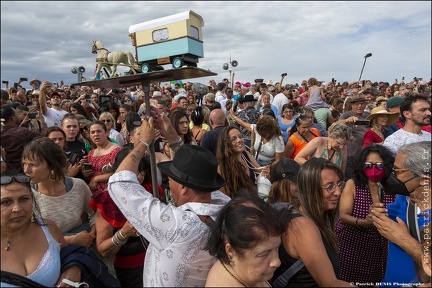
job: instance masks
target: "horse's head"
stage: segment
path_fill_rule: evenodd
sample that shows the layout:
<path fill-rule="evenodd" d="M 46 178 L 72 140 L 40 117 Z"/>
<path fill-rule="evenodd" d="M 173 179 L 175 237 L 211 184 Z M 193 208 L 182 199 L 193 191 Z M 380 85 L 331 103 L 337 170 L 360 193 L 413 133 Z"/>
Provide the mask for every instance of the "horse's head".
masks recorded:
<path fill-rule="evenodd" d="M 95 40 L 94 39 L 92 46 L 92 54 L 97 54 L 97 50 L 102 47 L 98 47 L 101 46 L 102 46 L 100 42 L 101 41 Z"/>

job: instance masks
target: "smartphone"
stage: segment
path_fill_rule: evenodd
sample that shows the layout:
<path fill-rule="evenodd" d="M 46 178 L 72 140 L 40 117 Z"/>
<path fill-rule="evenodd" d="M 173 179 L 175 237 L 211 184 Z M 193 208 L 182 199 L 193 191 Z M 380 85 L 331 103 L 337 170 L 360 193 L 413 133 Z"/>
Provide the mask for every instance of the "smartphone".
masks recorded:
<path fill-rule="evenodd" d="M 36 83 L 35 85 L 35 89 L 38 90 L 40 89 L 40 83 Z"/>
<path fill-rule="evenodd" d="M 88 170 L 92 171 L 93 169 L 92 164 L 90 163 L 83 163 L 84 170 Z"/>
<path fill-rule="evenodd" d="M 369 123 L 369 120 L 358 120 L 354 122 L 354 125 L 369 125 L 370 121 Z"/>
<path fill-rule="evenodd" d="M 28 79 L 23 77 L 22 77 L 18 80 L 21 82 L 28 81 Z"/>
<path fill-rule="evenodd" d="M 37 112 L 31 112 L 27 114 L 29 119 L 35 119 L 37 115 Z"/>
<path fill-rule="evenodd" d="M 335 79 L 333 77 L 332 79 L 332 83 L 334 84 L 335 83 Z"/>
<path fill-rule="evenodd" d="M 73 165 L 77 162 L 79 155 L 75 153 L 71 153 L 69 160 L 70 164 Z"/>

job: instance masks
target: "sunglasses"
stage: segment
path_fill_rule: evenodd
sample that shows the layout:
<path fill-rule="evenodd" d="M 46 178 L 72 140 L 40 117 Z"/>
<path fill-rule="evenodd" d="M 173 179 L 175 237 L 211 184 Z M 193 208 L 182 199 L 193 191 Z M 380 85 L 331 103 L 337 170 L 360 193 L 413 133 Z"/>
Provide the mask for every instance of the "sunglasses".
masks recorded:
<path fill-rule="evenodd" d="M 123 101 L 127 102 L 131 102 L 133 100 L 129 99 L 127 99 Z"/>
<path fill-rule="evenodd" d="M 383 163 L 377 162 L 378 163 L 365 162 L 363 168 L 368 170 L 373 168 L 371 167 L 375 166 L 378 170 L 384 170 L 385 166 Z"/>
<path fill-rule="evenodd" d="M 82 126 L 84 127 L 80 128 L 81 131 L 88 131 L 88 127 L 86 126 Z"/>
<path fill-rule="evenodd" d="M 104 119 L 106 120 L 102 120 L 102 122 L 109 122 L 107 123 L 111 122 L 111 119 Z"/>
<path fill-rule="evenodd" d="M 1 176 L 1 185 L 4 185 L 9 184 L 14 181 L 20 183 L 30 183 L 30 177 L 23 175 L 20 175 L 16 176 Z"/>

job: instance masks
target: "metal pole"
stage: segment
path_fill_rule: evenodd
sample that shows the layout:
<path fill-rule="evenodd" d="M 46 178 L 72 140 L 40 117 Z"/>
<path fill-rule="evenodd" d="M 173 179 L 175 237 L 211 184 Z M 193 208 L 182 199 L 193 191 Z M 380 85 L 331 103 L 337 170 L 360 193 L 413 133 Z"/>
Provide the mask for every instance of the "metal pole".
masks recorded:
<path fill-rule="evenodd" d="M 151 172 L 153 196 L 158 199 L 159 199 L 158 185 L 157 180 L 157 171 L 155 155 L 155 144 L 154 140 L 150 143 L 149 148 L 150 164 Z M 150 84 L 148 80 L 147 80 L 142 79 L 142 84 L 143 90 L 145 94 L 146 111 L 146 115 L 150 116 L 151 114 L 150 101 L 149 91 L 150 93 Z"/>
<path fill-rule="evenodd" d="M 371 57 L 372 55 L 372 53 L 369 53 L 365 55 L 364 58 L 365 58 L 362 69 L 360 75 L 358 82 L 359 81 L 361 80 L 362 72 L 363 74 L 363 69 L 364 69 L 367 58 Z"/>
<path fill-rule="evenodd" d="M 367 58 L 365 56 L 365 58 L 362 69 L 360 75 L 359 80 L 360 82 L 361 78 L 363 71 Z"/>

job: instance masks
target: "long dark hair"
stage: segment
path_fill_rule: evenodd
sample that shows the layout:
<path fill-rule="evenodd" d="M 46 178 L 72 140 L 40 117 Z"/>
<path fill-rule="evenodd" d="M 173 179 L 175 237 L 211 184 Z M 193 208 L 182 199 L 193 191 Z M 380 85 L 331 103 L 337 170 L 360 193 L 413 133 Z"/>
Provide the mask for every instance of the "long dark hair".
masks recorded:
<path fill-rule="evenodd" d="M 385 175 L 383 179 L 387 179 L 391 173 L 393 168 L 394 161 L 394 157 L 388 148 L 378 144 L 373 144 L 368 146 L 361 150 L 359 154 L 357 154 L 353 163 L 353 175 L 352 177 L 356 186 L 367 187 L 368 179 L 363 171 L 363 167 L 367 156 L 371 153 L 377 153 L 383 159 L 383 163 L 385 167 Z"/>
<path fill-rule="evenodd" d="M 171 112 L 168 116 L 172 124 L 177 132 L 178 135 L 179 133 L 178 128 L 179 122 L 181 118 L 186 117 L 189 122 L 189 116 L 186 111 L 185 112 L 182 108 L 181 110 L 176 110 Z M 193 137 L 192 133 L 190 129 L 188 129 L 188 131 L 184 136 L 184 144 L 189 144 L 193 141 Z"/>

